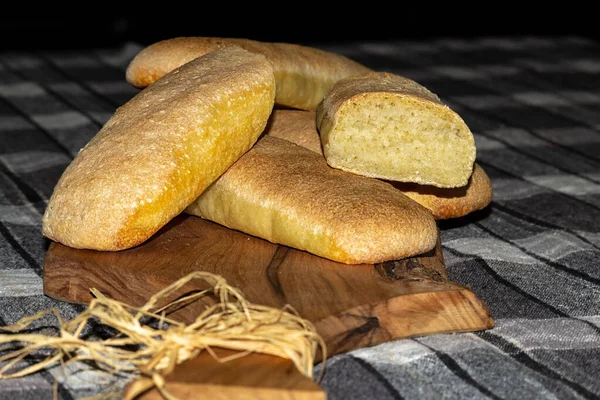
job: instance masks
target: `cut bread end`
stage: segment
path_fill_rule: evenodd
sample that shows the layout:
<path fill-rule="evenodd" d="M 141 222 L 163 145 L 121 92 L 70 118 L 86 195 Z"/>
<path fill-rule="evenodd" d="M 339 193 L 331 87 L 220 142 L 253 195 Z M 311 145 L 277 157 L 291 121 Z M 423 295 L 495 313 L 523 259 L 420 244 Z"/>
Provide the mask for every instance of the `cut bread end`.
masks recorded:
<path fill-rule="evenodd" d="M 447 106 L 420 98 L 400 93 L 370 92 L 353 96 L 340 107 L 329 129 L 320 130 L 324 154 L 330 166 L 362 175 L 399 182 L 411 182 L 445 188 L 464 187 L 472 173 L 476 154 L 474 139 L 470 130 L 461 117 Z"/>

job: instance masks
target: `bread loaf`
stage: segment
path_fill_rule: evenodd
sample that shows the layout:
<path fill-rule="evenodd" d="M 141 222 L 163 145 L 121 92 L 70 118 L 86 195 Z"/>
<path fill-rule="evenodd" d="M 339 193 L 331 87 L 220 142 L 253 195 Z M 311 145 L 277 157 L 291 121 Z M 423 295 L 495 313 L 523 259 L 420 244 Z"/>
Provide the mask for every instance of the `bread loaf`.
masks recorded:
<path fill-rule="evenodd" d="M 458 188 L 439 188 L 434 186 L 397 182 L 389 182 L 404 194 L 430 210 L 437 220 L 462 217 L 472 212 L 485 208 L 492 201 L 493 191 L 490 180 L 485 172 L 479 165 L 475 163 L 473 172 L 466 186 Z M 290 141 L 317 153 L 322 154 L 321 142 L 316 127 L 316 112 L 295 110 L 274 110 L 269 120 L 266 130 L 266 134 Z"/>
<path fill-rule="evenodd" d="M 473 212 L 484 209 L 491 203 L 493 195 L 493 189 L 489 178 L 481 166 L 475 162 L 473 172 L 466 186 L 458 188 L 440 188 L 432 186 L 407 183 L 389 182 L 395 187 L 407 196 L 430 210 L 437 220 L 456 218 L 465 216 Z"/>
<path fill-rule="evenodd" d="M 237 47 L 227 47 L 194 60 L 167 74 L 150 87 L 143 90 L 119 109 L 83 149 L 65 170 L 54 190 L 43 218 L 43 234 L 49 238 L 71 247 L 101 250 L 120 250 L 134 246 L 146 240 L 171 219 L 182 211 L 247 150 L 255 143 L 265 126 L 274 104 L 275 82 L 271 65 L 263 56 L 254 54 Z"/>
<path fill-rule="evenodd" d="M 333 167 L 367 176 L 401 182 L 411 182 L 445 188 L 465 186 L 472 172 L 476 154 L 475 142 L 471 131 L 459 115 L 441 102 L 435 94 L 412 80 L 387 72 L 374 72 L 342 79 L 334 84 L 317 109 L 317 126 L 327 162 Z"/>
<path fill-rule="evenodd" d="M 281 109 L 274 109 L 270 117 L 265 130 L 265 134 L 284 139 L 319 154 L 323 154 L 321 146 L 321 142 L 316 127 L 316 115 L 314 111 L 291 110 Z"/>
<path fill-rule="evenodd" d="M 137 87 L 146 87 L 168 72 L 202 55 L 221 47 L 234 45 L 239 46 L 251 52 L 264 55 L 271 63 L 275 73 L 277 91 L 275 101 L 279 105 L 308 110 L 314 110 L 332 85 L 341 78 L 370 71 L 370 69 L 341 55 L 306 46 L 288 43 L 273 43 L 237 38 L 191 37 L 179 37 L 157 42 L 143 49 L 129 64 L 126 73 L 127 81 Z"/>
<path fill-rule="evenodd" d="M 401 193 L 388 183 L 330 168 L 322 156 L 285 140 L 265 135 L 255 146 L 233 165 L 192 204 L 187 208 L 186 212 L 270 241 L 306 251 L 328 259 L 348 264 L 375 263 L 418 255 L 434 248 L 437 238 L 437 226 L 430 212 Z"/>

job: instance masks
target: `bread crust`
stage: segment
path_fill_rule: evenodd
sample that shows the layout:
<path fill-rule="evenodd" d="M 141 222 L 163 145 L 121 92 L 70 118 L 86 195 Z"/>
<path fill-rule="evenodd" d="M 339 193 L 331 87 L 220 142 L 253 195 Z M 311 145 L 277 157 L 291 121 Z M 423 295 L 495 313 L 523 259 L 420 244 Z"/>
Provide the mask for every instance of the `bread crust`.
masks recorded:
<path fill-rule="evenodd" d="M 344 56 L 311 47 L 288 43 L 272 43 L 240 38 L 194 37 L 178 37 L 157 42 L 141 50 L 129 64 L 126 73 L 127 81 L 138 88 L 146 87 L 168 72 L 198 57 L 218 48 L 235 45 L 243 48 L 251 52 L 264 55 L 272 64 L 277 84 L 276 103 L 284 106 L 306 110 L 314 110 L 332 85 L 342 78 L 371 71 L 370 69 Z"/>
<path fill-rule="evenodd" d="M 53 240 L 71 247 L 111 251 L 132 247 L 146 240 L 193 201 L 232 164 L 255 143 L 266 124 L 274 103 L 275 81 L 271 65 L 263 56 L 254 54 L 237 47 L 224 48 L 192 61 L 166 75 L 150 87 L 142 91 L 120 108 L 81 151 L 66 169 L 55 188 L 43 217 L 43 234 Z"/>
<path fill-rule="evenodd" d="M 465 186 L 471 174 L 476 156 L 475 142 L 471 131 L 459 115 L 441 102 L 438 96 L 416 82 L 401 76 L 385 72 L 372 72 L 344 78 L 334 84 L 316 110 L 317 125 L 325 158 L 332 167 L 367 176 L 401 182 L 411 182 L 448 188 Z"/>
<path fill-rule="evenodd" d="M 316 126 L 316 115 L 314 111 L 291 110 L 281 109 L 274 109 L 270 117 L 265 130 L 265 134 L 287 140 L 300 146 L 319 154 L 323 154 L 321 143 Z"/>
<path fill-rule="evenodd" d="M 430 210 L 437 220 L 442 220 L 463 217 L 473 212 L 481 210 L 488 206 L 491 202 L 493 197 L 493 188 L 489 178 L 482 167 L 475 163 L 472 174 L 466 186 L 458 188 L 439 188 L 434 186 L 394 182 L 389 182 L 395 187 L 407 196 Z"/>
<path fill-rule="evenodd" d="M 288 141 L 267 135 L 230 168 L 191 205 L 187 208 L 186 212 L 273 242 L 304 250 L 328 259 L 347 264 L 376 263 L 418 255 L 434 248 L 437 238 L 437 226 L 430 212 L 401 193 L 388 183 L 330 168 L 322 156 Z"/>
<path fill-rule="evenodd" d="M 463 217 L 475 211 L 483 209 L 490 204 L 493 196 L 493 189 L 489 178 L 481 166 L 475 163 L 473 172 L 466 186 L 458 188 L 439 188 L 434 186 L 397 182 L 388 182 L 404 194 L 431 211 L 435 218 L 439 220 Z M 266 134 L 290 141 L 319 154 L 323 155 L 320 138 L 316 128 L 316 113 L 309 111 L 275 109 L 272 114 L 267 125 Z"/>

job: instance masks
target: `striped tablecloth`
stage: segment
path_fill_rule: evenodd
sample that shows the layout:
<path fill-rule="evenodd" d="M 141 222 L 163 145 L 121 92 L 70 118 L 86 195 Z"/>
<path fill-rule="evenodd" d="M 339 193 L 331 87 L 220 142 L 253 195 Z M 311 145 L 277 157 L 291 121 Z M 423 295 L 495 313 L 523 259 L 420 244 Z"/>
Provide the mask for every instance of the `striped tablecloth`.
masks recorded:
<path fill-rule="evenodd" d="M 600 44 L 580 37 L 496 37 L 415 41 L 369 41 L 316 46 L 344 54 L 372 68 L 397 73 L 413 79 L 432 90 L 463 117 L 476 136 L 477 161 L 490 176 L 495 193 L 490 209 L 459 220 L 440 222 L 442 245 L 450 279 L 470 287 L 487 304 L 497 326 L 486 332 L 438 335 L 395 341 L 333 357 L 328 362 L 322 384 L 330 399 L 600 399 Z M 41 235 L 41 216 L 55 184 L 68 163 L 120 106 L 138 92 L 124 80 L 124 67 L 143 46 L 127 42 L 118 48 L 0 53 L 0 326 L 54 305 L 67 320 L 81 311 L 82 307 L 56 301 L 42 295 L 42 263 L 48 243 Z M 50 399 L 58 368 L 15 380 L 0 381 L 0 399 Z M 60 399 L 72 399 L 98 392 L 94 382 L 71 380 L 60 383 L 58 390 Z"/>

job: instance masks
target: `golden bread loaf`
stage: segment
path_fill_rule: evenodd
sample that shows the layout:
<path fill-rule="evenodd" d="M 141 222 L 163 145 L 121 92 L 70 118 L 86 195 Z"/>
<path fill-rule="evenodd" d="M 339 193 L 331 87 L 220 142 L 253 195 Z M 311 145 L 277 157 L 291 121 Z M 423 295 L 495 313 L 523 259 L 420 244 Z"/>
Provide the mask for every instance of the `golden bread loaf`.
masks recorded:
<path fill-rule="evenodd" d="M 137 87 L 146 87 L 168 72 L 194 59 L 218 48 L 235 45 L 252 52 L 264 55 L 272 64 L 276 79 L 276 104 L 307 110 L 314 110 L 332 85 L 341 78 L 370 71 L 370 69 L 341 55 L 306 46 L 288 43 L 271 43 L 239 38 L 194 37 L 178 37 L 157 42 L 145 48 L 135 56 L 128 66 L 126 73 L 127 81 Z"/>
<path fill-rule="evenodd" d="M 492 201 L 493 191 L 490 180 L 485 172 L 479 165 L 475 163 L 473 172 L 466 186 L 458 188 L 439 188 L 434 186 L 397 182 L 389 182 L 404 194 L 430 210 L 436 219 L 446 219 L 462 217 L 472 212 L 485 208 Z M 322 154 L 321 142 L 316 127 L 316 112 L 308 111 L 275 109 L 272 114 L 267 125 L 266 134 L 290 141 L 317 153 Z"/>
<path fill-rule="evenodd" d="M 433 186 L 410 183 L 389 182 L 407 196 L 430 210 L 437 220 L 456 218 L 465 216 L 473 212 L 484 209 L 491 203 L 493 196 L 493 189 L 489 178 L 481 166 L 475 163 L 472 174 L 466 186 L 458 188 L 440 188 Z"/>
<path fill-rule="evenodd" d="M 316 115 L 314 111 L 293 110 L 281 109 L 275 108 L 270 117 L 265 130 L 265 134 L 287 140 L 322 155 L 321 143 L 316 126 Z"/>
<path fill-rule="evenodd" d="M 227 47 L 198 58 L 167 74 L 150 87 L 143 90 L 120 108 L 81 151 L 65 170 L 54 190 L 43 218 L 43 234 L 49 238 L 71 247 L 101 250 L 122 250 L 142 243 L 192 202 L 215 180 L 255 143 L 263 130 L 274 105 L 275 83 L 272 67 L 265 57 L 236 47 Z"/>
<path fill-rule="evenodd" d="M 220 224 L 270 241 L 306 251 L 328 259 L 347 264 L 374 263 L 414 256 L 428 251 L 435 246 L 437 238 L 437 226 L 431 213 L 387 183 L 329 167 L 323 156 L 285 140 L 265 135 L 257 144 L 234 164 L 191 205 L 185 211 Z"/>
<path fill-rule="evenodd" d="M 325 158 L 332 167 L 372 177 L 401 182 L 411 182 L 445 188 L 465 186 L 472 172 L 476 154 L 475 142 L 471 131 L 459 115 L 441 102 L 437 96 L 416 82 L 398 75 L 385 72 L 372 72 L 342 79 L 333 85 L 317 109 L 317 125 Z"/>

